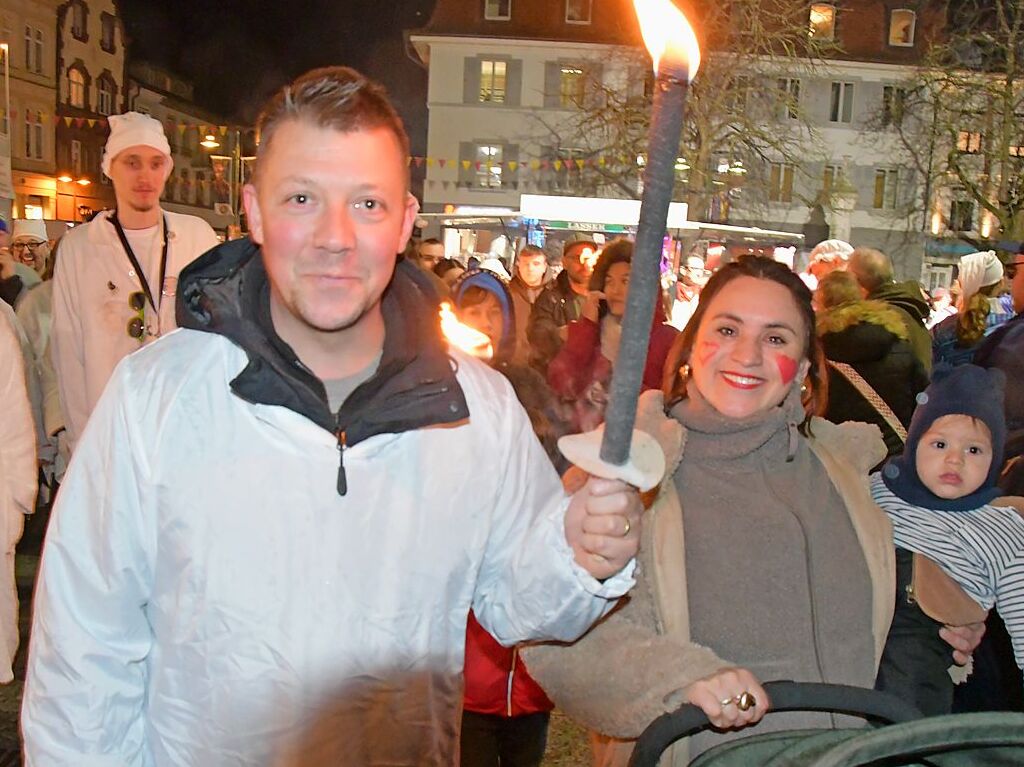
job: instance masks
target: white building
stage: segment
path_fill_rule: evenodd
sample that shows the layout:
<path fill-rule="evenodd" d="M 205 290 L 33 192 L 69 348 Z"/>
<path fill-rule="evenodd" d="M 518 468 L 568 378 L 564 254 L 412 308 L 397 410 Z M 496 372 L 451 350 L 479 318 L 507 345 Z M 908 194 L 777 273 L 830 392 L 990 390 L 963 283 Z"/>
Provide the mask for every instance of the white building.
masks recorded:
<path fill-rule="evenodd" d="M 582 159 L 563 130 L 595 81 L 605 88 L 643 88 L 646 74 L 632 2 L 621 0 L 597 3 L 591 0 L 439 0 L 428 26 L 410 33 L 411 46 L 429 71 L 428 101 L 429 115 L 424 211 L 437 212 L 459 206 L 516 208 L 523 192 L 623 195 L 612 183 L 585 190 L 573 186 L 573 166 L 603 161 L 599 158 Z M 927 223 L 921 212 L 922 179 L 898 160 L 901 153 L 884 121 L 897 119 L 901 95 L 898 85 L 920 58 L 928 35 L 943 19 L 938 2 L 884 3 L 877 0 L 849 0 L 845 4 L 808 3 L 809 22 L 814 22 L 812 34 L 836 39 L 843 53 L 820 67 L 801 66 L 799 75 L 780 70 L 764 87 L 785 89 L 798 104 L 803 120 L 814 126 L 815 140 L 797 163 L 769 163 L 751 170 L 765 180 L 762 186 L 739 187 L 717 211 L 691 211 L 691 218 L 716 217 L 729 223 L 800 232 L 822 211 L 830 228 L 808 244 L 830 236 L 847 236 L 854 244 L 878 247 L 891 255 L 901 275 L 919 276 Z M 787 114 L 776 114 L 779 130 L 787 130 Z M 733 160 L 723 157 L 726 174 Z"/>

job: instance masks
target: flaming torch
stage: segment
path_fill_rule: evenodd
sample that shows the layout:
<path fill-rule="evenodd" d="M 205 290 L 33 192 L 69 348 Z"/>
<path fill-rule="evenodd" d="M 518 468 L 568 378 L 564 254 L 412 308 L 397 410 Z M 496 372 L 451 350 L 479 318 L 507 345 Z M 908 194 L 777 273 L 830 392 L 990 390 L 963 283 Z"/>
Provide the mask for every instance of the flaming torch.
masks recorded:
<path fill-rule="evenodd" d="M 485 334 L 460 322 L 452 310 L 451 304 L 446 301 L 441 304 L 439 313 L 442 333 L 451 345 L 461 349 L 471 355 L 486 360 L 491 359 L 494 351 L 489 337 Z"/>
<path fill-rule="evenodd" d="M 700 50 L 696 35 L 684 15 L 668 0 L 633 0 L 644 40 L 653 61 L 656 77 L 652 116 L 648 137 L 648 151 L 644 174 L 644 187 L 619 349 L 614 367 L 605 424 L 595 432 L 561 438 L 559 446 L 568 459 L 593 475 L 624 480 L 646 491 L 661 481 L 665 466 L 664 457 L 656 441 L 634 428 L 637 403 L 648 351 L 651 325 L 659 287 L 659 270 L 668 209 L 674 186 L 674 173 L 689 84 L 699 68 Z"/>

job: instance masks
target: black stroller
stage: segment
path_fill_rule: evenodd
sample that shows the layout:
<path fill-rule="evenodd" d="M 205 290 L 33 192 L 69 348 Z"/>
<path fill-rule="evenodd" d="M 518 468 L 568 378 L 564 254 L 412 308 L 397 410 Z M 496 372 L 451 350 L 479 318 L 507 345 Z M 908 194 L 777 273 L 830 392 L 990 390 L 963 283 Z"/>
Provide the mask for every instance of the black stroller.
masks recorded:
<path fill-rule="evenodd" d="M 714 747 L 690 763 L 690 767 L 850 767 L 857 765 L 885 767 L 1005 767 L 1024 765 L 1024 713 L 976 713 L 924 718 L 911 706 L 890 695 L 860 688 L 835 685 L 776 682 L 764 685 L 772 701 L 772 711 L 821 711 L 859 715 L 884 726 L 833 730 L 799 730 L 758 734 L 756 726 L 750 728 L 750 736 Z M 712 727 L 701 709 L 689 705 L 656 719 L 640 736 L 630 762 L 630 767 L 655 767 L 663 751 L 675 741 Z"/>

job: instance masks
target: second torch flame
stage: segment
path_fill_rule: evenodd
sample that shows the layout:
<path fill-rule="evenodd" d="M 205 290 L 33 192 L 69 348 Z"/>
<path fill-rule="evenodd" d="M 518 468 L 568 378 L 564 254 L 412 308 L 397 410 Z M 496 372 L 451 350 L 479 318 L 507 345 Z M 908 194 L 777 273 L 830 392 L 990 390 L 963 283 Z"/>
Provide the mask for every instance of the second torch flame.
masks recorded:
<path fill-rule="evenodd" d="M 683 65 L 691 82 L 700 66 L 701 56 L 699 44 L 696 34 L 683 13 L 669 0 L 634 0 L 634 4 L 644 42 L 652 58 L 656 74 L 663 58 L 678 66 Z"/>
<path fill-rule="evenodd" d="M 486 360 L 492 359 L 494 350 L 489 337 L 485 334 L 460 322 L 455 315 L 449 302 L 443 302 L 440 307 L 440 320 L 442 332 L 449 343 L 473 356 Z"/>

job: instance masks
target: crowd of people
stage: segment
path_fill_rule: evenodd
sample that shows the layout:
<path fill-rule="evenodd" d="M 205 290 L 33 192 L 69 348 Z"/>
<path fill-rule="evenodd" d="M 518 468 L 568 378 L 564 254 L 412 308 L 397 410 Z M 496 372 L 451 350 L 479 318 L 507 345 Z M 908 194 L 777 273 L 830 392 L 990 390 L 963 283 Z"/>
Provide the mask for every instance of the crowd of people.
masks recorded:
<path fill-rule="evenodd" d="M 948 713 L 993 606 L 1009 633 L 1012 675 L 1024 661 L 1024 508 L 1024 363 L 1024 252 L 1002 259 L 990 251 L 964 256 L 950 292 L 930 296 L 915 281 L 899 282 L 885 253 L 833 239 L 815 246 L 804 274 L 762 255 L 727 256 L 711 270 L 697 254 L 684 259 L 671 298 L 655 301 L 637 425 L 656 439 L 666 457 L 667 475 L 651 493 L 584 473 L 559 453 L 558 438 L 600 426 L 618 353 L 634 243 L 572 234 L 557 252 L 523 243 L 512 262 L 464 260 L 430 237 L 409 245 L 419 205 L 408 190 L 407 135 L 381 88 L 348 68 L 309 72 L 277 93 L 262 109 L 254 176 L 243 192 L 251 236 L 222 243 L 202 220 L 162 210 L 160 199 L 173 162 L 161 123 L 137 112 L 113 117 L 102 165 L 113 184 L 117 206 L 54 240 L 41 220 L 0 227 L 0 383 L 7 414 L 0 425 L 0 510 L 7 535 L 0 585 L 0 682 L 9 681 L 18 638 L 13 548 L 37 508 L 52 508 L 36 590 L 22 721 L 28 765 L 345 764 L 536 766 L 543 759 L 550 711 L 556 705 L 590 730 L 594 765 L 626 765 L 638 733 L 663 711 L 692 702 L 723 730 L 755 724 L 772 708 L 761 682 L 776 679 L 844 683 L 894 692 L 929 714 Z M 446 342 L 437 314 L 442 301 L 490 341 L 491 356 L 483 361 Z M 836 726 L 830 715 L 785 714 L 758 727 Z M 673 748 L 674 766 L 709 746 L 696 737 Z"/>

